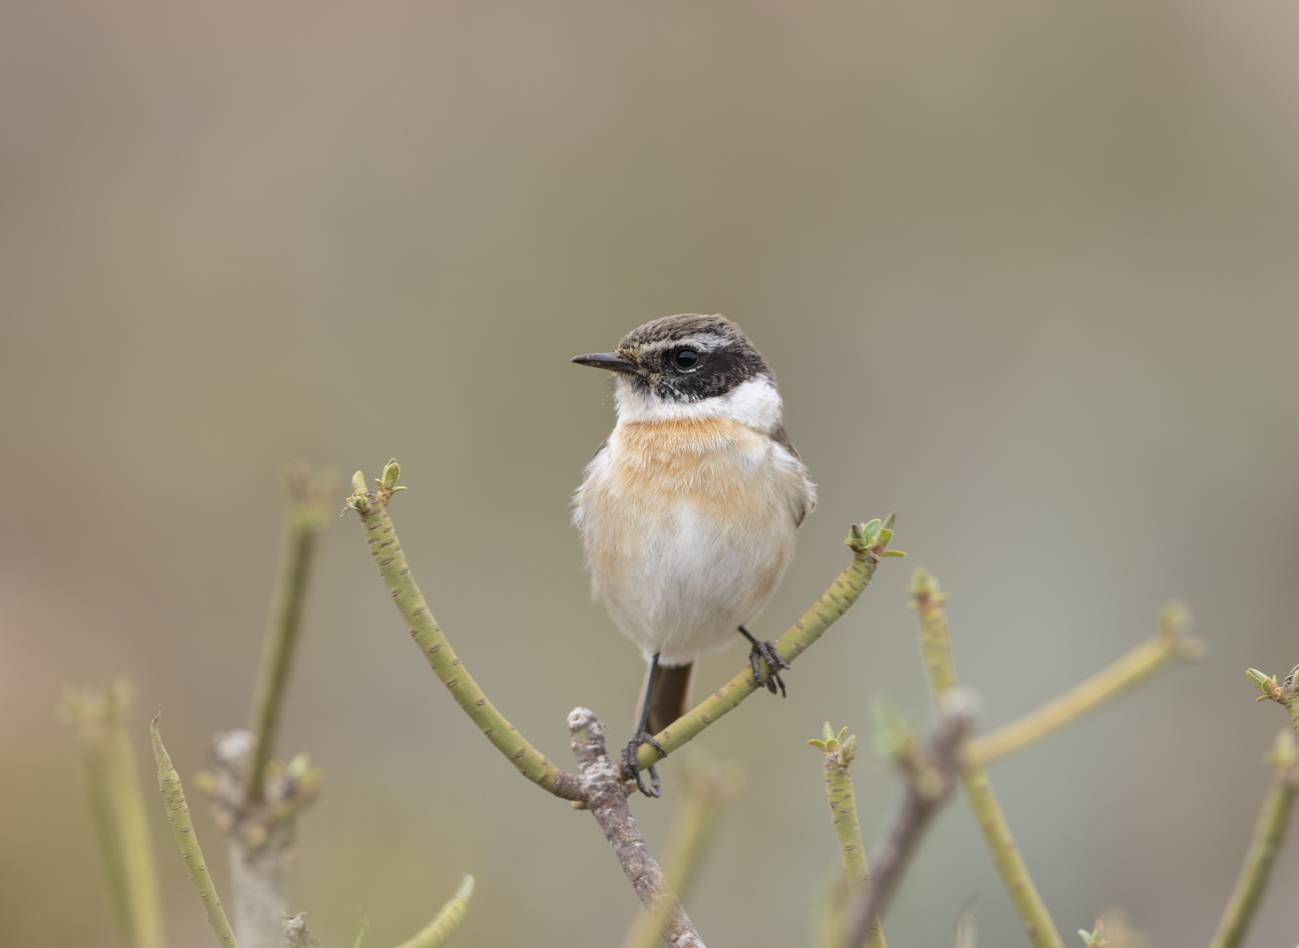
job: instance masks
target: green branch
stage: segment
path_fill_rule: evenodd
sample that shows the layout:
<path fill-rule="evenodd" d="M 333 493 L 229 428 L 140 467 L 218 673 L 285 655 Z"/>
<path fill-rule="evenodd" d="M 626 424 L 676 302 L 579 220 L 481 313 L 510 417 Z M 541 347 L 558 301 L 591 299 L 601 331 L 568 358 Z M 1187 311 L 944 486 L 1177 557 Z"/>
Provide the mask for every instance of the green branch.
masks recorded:
<path fill-rule="evenodd" d="M 305 599 L 319 535 L 325 521 L 324 492 L 332 488 L 332 478 L 312 480 L 306 471 L 294 471 L 289 478 L 289 488 L 293 503 L 286 517 L 281 557 L 255 694 L 252 718 L 254 742 L 245 793 L 251 804 L 264 800 L 266 770 L 274 749 L 290 672 L 301 630 Z"/>
<path fill-rule="evenodd" d="M 831 915 L 828 934 L 831 943 L 838 944 L 842 936 L 845 901 L 850 895 L 864 892 L 870 875 L 868 862 L 862 838 L 853 782 L 848 768 L 855 756 L 856 735 L 848 735 L 846 726 L 836 733 L 826 721 L 821 738 L 808 741 L 824 753 L 824 775 L 827 801 L 835 834 L 839 844 L 842 866 L 841 878 L 830 899 Z M 868 948 L 886 948 L 886 941 L 877 919 L 873 919 L 866 944 Z"/>
<path fill-rule="evenodd" d="M 474 890 L 474 877 L 466 873 L 461 884 L 452 898 L 445 903 L 431 922 L 412 938 L 400 944 L 397 948 L 440 948 L 460 926 L 467 911 L 467 907 Z"/>
<path fill-rule="evenodd" d="M 861 948 L 879 923 L 897 890 L 930 824 L 952 794 L 959 770 L 961 754 L 972 725 L 972 698 L 956 688 L 935 701 L 936 716 L 929 738 L 922 743 L 911 733 L 904 720 L 887 702 L 877 702 L 878 729 L 875 743 L 881 754 L 893 760 L 904 780 L 904 796 L 874 861 L 874 874 L 861 897 L 846 906 L 846 922 L 842 927 L 842 948 Z"/>
<path fill-rule="evenodd" d="M 131 948 L 162 948 L 164 942 L 161 904 L 151 839 L 135 758 L 126 727 L 131 715 L 132 691 L 128 682 L 120 681 L 104 691 L 69 691 L 59 709 L 66 720 L 75 725 L 81 742 L 84 778 L 92 822 L 98 839 L 100 853 L 123 943 Z"/>
<path fill-rule="evenodd" d="M 1270 759 L 1273 769 L 1272 779 L 1263 803 L 1246 859 L 1210 948 L 1235 948 L 1243 942 L 1264 893 L 1299 790 L 1299 754 L 1296 749 L 1296 737 L 1299 733 L 1299 667 L 1295 666 L 1285 679 L 1281 681 L 1256 669 L 1247 669 L 1247 675 L 1261 694 L 1257 700 L 1270 700 L 1286 707 L 1294 732 L 1287 730 L 1278 735 Z"/>
<path fill-rule="evenodd" d="M 359 470 L 352 478 L 353 491 L 344 506 L 357 512 L 381 576 L 419 649 L 458 705 L 522 775 L 557 796 L 571 800 L 582 800 L 579 778 L 553 764 L 504 717 L 462 663 L 429 608 L 413 576 L 387 509 L 392 496 L 406 488 L 399 484 L 400 466 L 390 459 L 372 491 Z M 811 645 L 860 597 L 882 557 L 904 555 L 887 548 L 893 534 L 891 518 L 854 526 L 846 543 L 853 549 L 853 561 L 803 617 L 774 644 L 781 658 L 790 663 Z M 712 723 L 734 708 L 759 687 L 747 663 L 745 669 L 705 700 L 655 736 L 667 754 L 679 749 Z M 638 764 L 643 770 L 661 757 L 648 744 L 639 750 Z"/>
<path fill-rule="evenodd" d="M 363 473 L 357 471 L 352 480 L 353 492 L 347 499 L 345 507 L 356 511 L 362 523 L 370 551 L 376 562 L 381 576 L 416 643 L 434 672 L 457 703 L 496 748 L 526 778 L 562 798 L 576 800 L 581 798 L 577 778 L 554 765 L 514 727 L 494 705 L 458 657 L 431 612 L 412 574 L 387 509 L 391 496 L 405 488 L 398 484 L 400 466 L 392 459 L 384 468 L 376 491 L 368 491 Z"/>
<path fill-rule="evenodd" d="M 155 760 L 157 765 L 159 788 L 163 796 L 170 825 L 178 848 L 186 864 L 189 875 L 204 906 L 208 921 L 222 945 L 237 948 L 237 942 L 209 872 L 193 825 L 180 778 L 163 744 L 159 729 L 159 719 L 156 715 L 151 724 L 151 735 Z"/>
<path fill-rule="evenodd" d="M 1299 734 L 1299 664 L 1289 671 L 1289 675 L 1281 682 L 1274 676 L 1268 676 L 1256 669 L 1248 669 L 1246 674 L 1260 691 L 1259 701 L 1270 700 L 1280 704 L 1287 709 L 1296 734 Z"/>
<path fill-rule="evenodd" d="M 1235 948 L 1242 944 L 1264 893 L 1296 799 L 1299 794 L 1299 767 L 1296 763 L 1296 737 L 1290 730 L 1284 730 L 1278 736 L 1271 758 L 1273 775 L 1259 815 L 1252 840 L 1240 875 L 1211 944 L 1211 948 Z"/>
<path fill-rule="evenodd" d="M 1149 678 L 1176 660 L 1193 660 L 1203 654 L 1203 642 L 1185 636 L 1186 613 L 1182 608 L 1170 604 L 1164 608 L 1155 635 L 1067 692 L 1023 717 L 972 741 L 967 753 L 979 764 L 985 766 L 1038 741 Z"/>
<path fill-rule="evenodd" d="M 864 524 L 854 524 L 845 543 L 853 550 L 853 559 L 815 603 L 774 644 L 780 659 L 789 664 L 810 647 L 853 605 L 865 590 L 882 558 L 906 555 L 888 548 L 893 536 L 893 515 L 884 520 L 875 519 Z M 761 687 L 747 664 L 745 668 L 699 704 L 655 735 L 655 740 L 663 749 L 663 755 L 646 743 L 639 748 L 637 762 L 642 770 L 683 746 Z"/>
<path fill-rule="evenodd" d="M 990 851 L 995 866 L 1020 917 L 1030 941 L 1038 948 L 1063 948 L 1063 942 L 1015 844 L 1004 814 L 999 805 L 984 767 L 967 754 L 962 760 L 961 777 L 965 793 Z M 939 699 L 957 687 L 957 677 L 951 653 L 947 617 L 942 605 L 946 598 L 933 578 L 923 570 L 916 570 L 912 587 L 913 605 L 920 618 L 922 651 L 933 697 Z"/>
<path fill-rule="evenodd" d="M 862 840 L 853 784 L 848 766 L 855 757 L 856 735 L 848 735 L 846 727 L 834 732 L 828 722 L 824 725 L 823 738 L 807 742 L 824 753 L 824 775 L 827 799 L 831 820 L 840 848 L 845 882 L 855 888 L 863 888 L 870 874 Z"/>

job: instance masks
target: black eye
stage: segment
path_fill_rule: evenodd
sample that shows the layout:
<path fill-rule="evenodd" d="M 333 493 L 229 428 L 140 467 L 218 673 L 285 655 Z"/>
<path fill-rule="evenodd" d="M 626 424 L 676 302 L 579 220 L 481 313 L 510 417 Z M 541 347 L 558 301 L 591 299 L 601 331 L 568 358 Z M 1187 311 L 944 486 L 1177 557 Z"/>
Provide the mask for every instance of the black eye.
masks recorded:
<path fill-rule="evenodd" d="M 673 363 L 678 369 L 685 370 L 690 370 L 697 367 L 701 359 L 701 355 L 697 350 L 686 347 L 675 349 L 671 354 L 671 359 Z"/>

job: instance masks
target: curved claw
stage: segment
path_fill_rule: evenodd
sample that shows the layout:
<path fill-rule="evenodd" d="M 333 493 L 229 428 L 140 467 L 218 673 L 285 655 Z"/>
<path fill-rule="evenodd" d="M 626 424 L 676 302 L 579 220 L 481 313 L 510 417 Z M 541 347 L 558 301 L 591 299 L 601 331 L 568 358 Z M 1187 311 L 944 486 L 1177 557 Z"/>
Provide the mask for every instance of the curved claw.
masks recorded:
<path fill-rule="evenodd" d="M 779 672 L 790 667 L 788 663 L 781 659 L 772 643 L 765 641 L 754 641 L 749 654 L 750 663 L 755 681 L 761 686 L 765 686 L 770 693 L 786 697 L 786 687 Z M 761 670 L 761 661 L 767 662 L 769 672 L 764 681 Z"/>
<path fill-rule="evenodd" d="M 637 762 L 637 750 L 643 744 L 651 745 L 663 758 L 668 755 L 653 736 L 646 732 L 640 732 L 631 739 L 621 753 L 623 779 L 634 781 L 638 790 L 642 795 L 652 798 L 661 798 L 661 783 L 654 764 L 646 768 L 650 778 L 650 788 L 646 787 L 643 781 L 642 774 Z"/>

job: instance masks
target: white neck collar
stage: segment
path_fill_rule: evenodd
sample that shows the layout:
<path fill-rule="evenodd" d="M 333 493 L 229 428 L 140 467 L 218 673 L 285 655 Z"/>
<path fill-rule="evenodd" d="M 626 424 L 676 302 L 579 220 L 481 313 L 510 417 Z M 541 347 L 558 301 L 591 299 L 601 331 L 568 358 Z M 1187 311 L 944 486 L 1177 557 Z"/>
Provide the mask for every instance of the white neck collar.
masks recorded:
<path fill-rule="evenodd" d="M 660 398 L 651 391 L 622 377 L 615 379 L 614 394 L 619 423 L 713 419 L 731 420 L 764 432 L 771 432 L 781 423 L 782 401 L 771 377 L 760 375 L 744 382 L 723 395 L 694 401 L 677 401 Z"/>

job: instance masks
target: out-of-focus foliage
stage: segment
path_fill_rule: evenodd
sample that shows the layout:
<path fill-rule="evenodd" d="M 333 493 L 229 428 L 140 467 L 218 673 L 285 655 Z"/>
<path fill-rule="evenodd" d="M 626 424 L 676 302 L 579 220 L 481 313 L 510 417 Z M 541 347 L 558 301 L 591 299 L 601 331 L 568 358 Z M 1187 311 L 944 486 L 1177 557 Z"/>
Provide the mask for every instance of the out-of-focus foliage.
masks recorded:
<path fill-rule="evenodd" d="M 0 824 L 0 942 L 57 946 L 104 943 L 112 908 L 94 857 L 68 850 L 88 829 L 71 737 L 49 712 L 64 685 L 130 674 L 145 709 L 166 708 L 169 747 L 188 781 L 211 734 L 245 721 L 274 572 L 281 494 L 266 473 L 295 457 L 348 472 L 398 454 L 407 470 L 401 536 L 437 616 L 502 710 L 551 756 L 567 764 L 564 716 L 578 702 L 629 725 L 642 661 L 589 600 L 567 497 L 612 419 L 607 389 L 566 358 L 607 346 L 641 320 L 679 310 L 723 311 L 741 321 L 779 373 L 792 438 L 820 484 L 821 502 L 761 629 L 782 630 L 842 566 L 844 527 L 879 510 L 897 510 L 903 546 L 961 601 L 955 658 L 989 729 L 1033 707 L 1144 639 L 1161 601 L 1184 597 L 1210 653 L 995 768 L 994 780 L 1022 850 L 1062 930 L 1088 929 L 1115 903 L 1157 944 L 1204 943 L 1231 889 L 1257 812 L 1277 713 L 1242 699 L 1241 669 L 1293 666 L 1299 443 L 1294 437 L 1299 167 L 1294 13 L 1260 2 L 1042 4 L 395 4 L 12 3 L 0 35 L 0 438 L 8 503 L 0 543 L 0 792 L 14 818 Z M 326 773 L 320 803 L 305 817 L 292 901 L 331 944 L 347 944 L 365 915 L 375 946 L 409 937 L 468 870 L 480 884 L 456 945 L 565 944 L 576 915 L 602 944 L 622 937 L 635 905 L 590 821 L 522 782 L 457 712 L 408 643 L 352 522 L 326 529 L 280 745 L 308 749 Z M 833 849 L 820 775 L 800 747 L 825 719 L 866 729 L 871 696 L 887 691 L 912 722 L 927 714 L 903 570 L 890 563 L 860 603 L 790 674 L 787 702 L 756 696 L 700 739 L 745 763 L 750 788 L 726 816 L 689 907 L 702 932 L 723 944 L 802 944 Z M 950 944 L 954 920 L 972 897 L 982 944 L 1014 944 L 1021 936 L 967 812 L 953 806 L 934 827 L 887 919 L 896 944 Z M 172 853 L 158 853 L 170 939 L 186 945 L 211 937 Z M 868 846 L 898 797 L 889 769 L 865 754 L 854 765 L 857 801 Z M 1252 939 L 1278 945 L 1293 932 L 1283 899 L 1265 900 Z M 652 845 L 662 846 L 672 800 L 636 806 Z M 701 690 L 742 667 L 739 649 L 703 664 Z M 1272 892 L 1299 887 L 1299 846 L 1280 857 Z M 669 799 L 681 781 L 670 761 L 662 769 Z"/>

